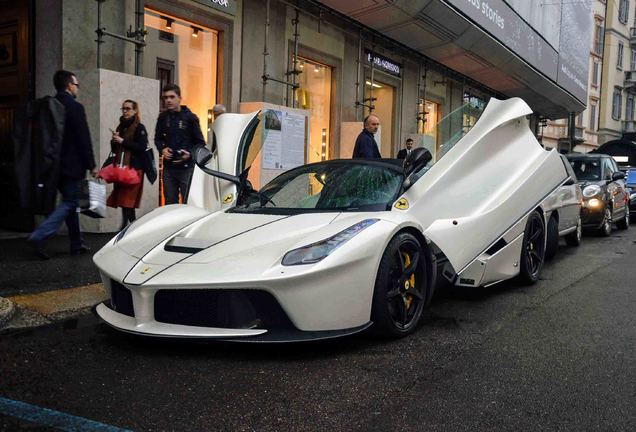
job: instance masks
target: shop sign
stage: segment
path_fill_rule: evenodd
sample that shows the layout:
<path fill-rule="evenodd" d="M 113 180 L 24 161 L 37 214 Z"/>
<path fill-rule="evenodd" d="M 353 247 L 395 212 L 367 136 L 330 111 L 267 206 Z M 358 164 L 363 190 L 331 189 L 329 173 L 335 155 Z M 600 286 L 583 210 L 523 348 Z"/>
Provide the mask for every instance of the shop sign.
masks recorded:
<path fill-rule="evenodd" d="M 445 0 L 463 15 L 467 17 L 484 30 L 512 51 L 553 80 L 557 80 L 558 58 L 558 52 L 528 24 L 503 0 Z"/>
<path fill-rule="evenodd" d="M 236 4 L 236 0 L 194 0 L 197 2 L 232 15 L 236 15 L 237 6 Z"/>
<path fill-rule="evenodd" d="M 368 63 L 373 63 L 374 67 L 390 74 L 400 77 L 401 75 L 401 65 L 368 50 L 365 50 L 365 53 Z"/>

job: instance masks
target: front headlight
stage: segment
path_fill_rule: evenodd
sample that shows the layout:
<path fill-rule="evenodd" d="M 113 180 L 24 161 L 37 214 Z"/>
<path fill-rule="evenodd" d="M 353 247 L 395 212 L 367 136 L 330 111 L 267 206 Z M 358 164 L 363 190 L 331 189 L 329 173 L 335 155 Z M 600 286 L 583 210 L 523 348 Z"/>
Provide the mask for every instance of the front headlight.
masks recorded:
<path fill-rule="evenodd" d="M 582 193 L 584 197 L 589 198 L 594 196 L 600 194 L 601 190 L 600 186 L 596 185 L 588 185 L 583 189 Z"/>
<path fill-rule="evenodd" d="M 320 261 L 326 257 L 343 244 L 368 227 L 380 220 L 378 219 L 366 219 L 344 230 L 325 240 L 290 251 L 286 253 L 282 260 L 282 265 L 289 266 L 293 265 L 312 264 Z"/>

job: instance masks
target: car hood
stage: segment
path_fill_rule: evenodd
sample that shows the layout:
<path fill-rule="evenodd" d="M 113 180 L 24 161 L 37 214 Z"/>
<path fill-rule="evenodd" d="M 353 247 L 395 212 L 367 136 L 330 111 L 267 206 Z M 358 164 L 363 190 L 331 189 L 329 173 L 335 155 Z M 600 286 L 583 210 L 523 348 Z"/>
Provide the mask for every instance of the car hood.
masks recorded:
<path fill-rule="evenodd" d="M 606 186 L 607 185 L 606 181 L 602 180 L 596 181 L 583 180 L 585 181 L 580 181 L 578 182 L 582 190 L 583 189 L 590 185 L 597 185 L 601 187 L 602 188 Z"/>
<path fill-rule="evenodd" d="M 213 281 L 230 276 L 235 280 L 250 274 L 261 273 L 277 264 L 287 251 L 323 240 L 364 219 L 373 217 L 373 213 L 311 213 L 292 215 L 275 215 L 217 212 L 209 215 L 187 220 L 168 235 L 153 235 L 159 230 L 163 218 L 174 220 L 169 214 L 147 221 L 154 229 L 145 230 L 140 227 L 125 235 L 115 244 L 108 245 L 94 258 L 97 265 L 108 269 L 111 276 L 124 278 L 126 284 L 143 284 L 166 271 L 177 264 L 185 266 L 192 265 L 208 264 L 206 272 Z M 115 274 L 106 263 L 109 247 L 118 249 L 137 259 L 129 262 L 128 269 L 122 269 Z M 184 210 L 179 208 L 176 212 L 183 217 Z M 162 278 L 158 277 L 154 283 L 162 284 Z"/>

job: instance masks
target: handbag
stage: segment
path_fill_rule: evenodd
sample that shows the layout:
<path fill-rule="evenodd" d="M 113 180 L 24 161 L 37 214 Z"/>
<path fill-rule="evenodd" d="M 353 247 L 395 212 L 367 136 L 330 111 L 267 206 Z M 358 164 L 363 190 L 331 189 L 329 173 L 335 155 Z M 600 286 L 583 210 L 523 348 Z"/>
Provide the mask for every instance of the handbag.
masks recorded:
<path fill-rule="evenodd" d="M 113 163 L 105 166 L 99 171 L 98 176 L 108 183 L 120 183 L 130 185 L 134 185 L 141 182 L 141 178 L 137 170 L 127 167 L 123 164 L 124 158 L 124 153 L 122 150 L 119 164 L 115 164 L 113 156 Z"/>
<path fill-rule="evenodd" d="M 156 180 L 158 175 L 154 155 L 153 148 L 147 147 L 143 153 L 141 157 L 142 168 L 146 176 L 152 185 Z"/>
<path fill-rule="evenodd" d="M 94 218 L 105 218 L 107 215 L 106 200 L 106 185 L 96 180 L 90 180 L 86 179 L 81 182 L 79 201 L 79 205 L 81 213 Z"/>

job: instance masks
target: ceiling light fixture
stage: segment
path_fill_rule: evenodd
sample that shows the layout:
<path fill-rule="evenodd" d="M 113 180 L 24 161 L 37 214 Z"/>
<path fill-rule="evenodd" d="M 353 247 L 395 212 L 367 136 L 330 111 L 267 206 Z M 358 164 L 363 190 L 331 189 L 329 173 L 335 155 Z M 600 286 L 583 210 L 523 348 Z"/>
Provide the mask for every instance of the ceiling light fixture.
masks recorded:
<path fill-rule="evenodd" d="M 192 37 L 198 37 L 199 31 L 201 31 L 201 29 L 197 27 L 193 26 L 191 26 L 192 30 Z"/>
<path fill-rule="evenodd" d="M 165 16 L 161 16 L 161 18 L 165 20 L 166 22 L 165 28 L 168 30 L 171 30 L 172 28 L 173 22 L 174 24 L 174 19 Z"/>

